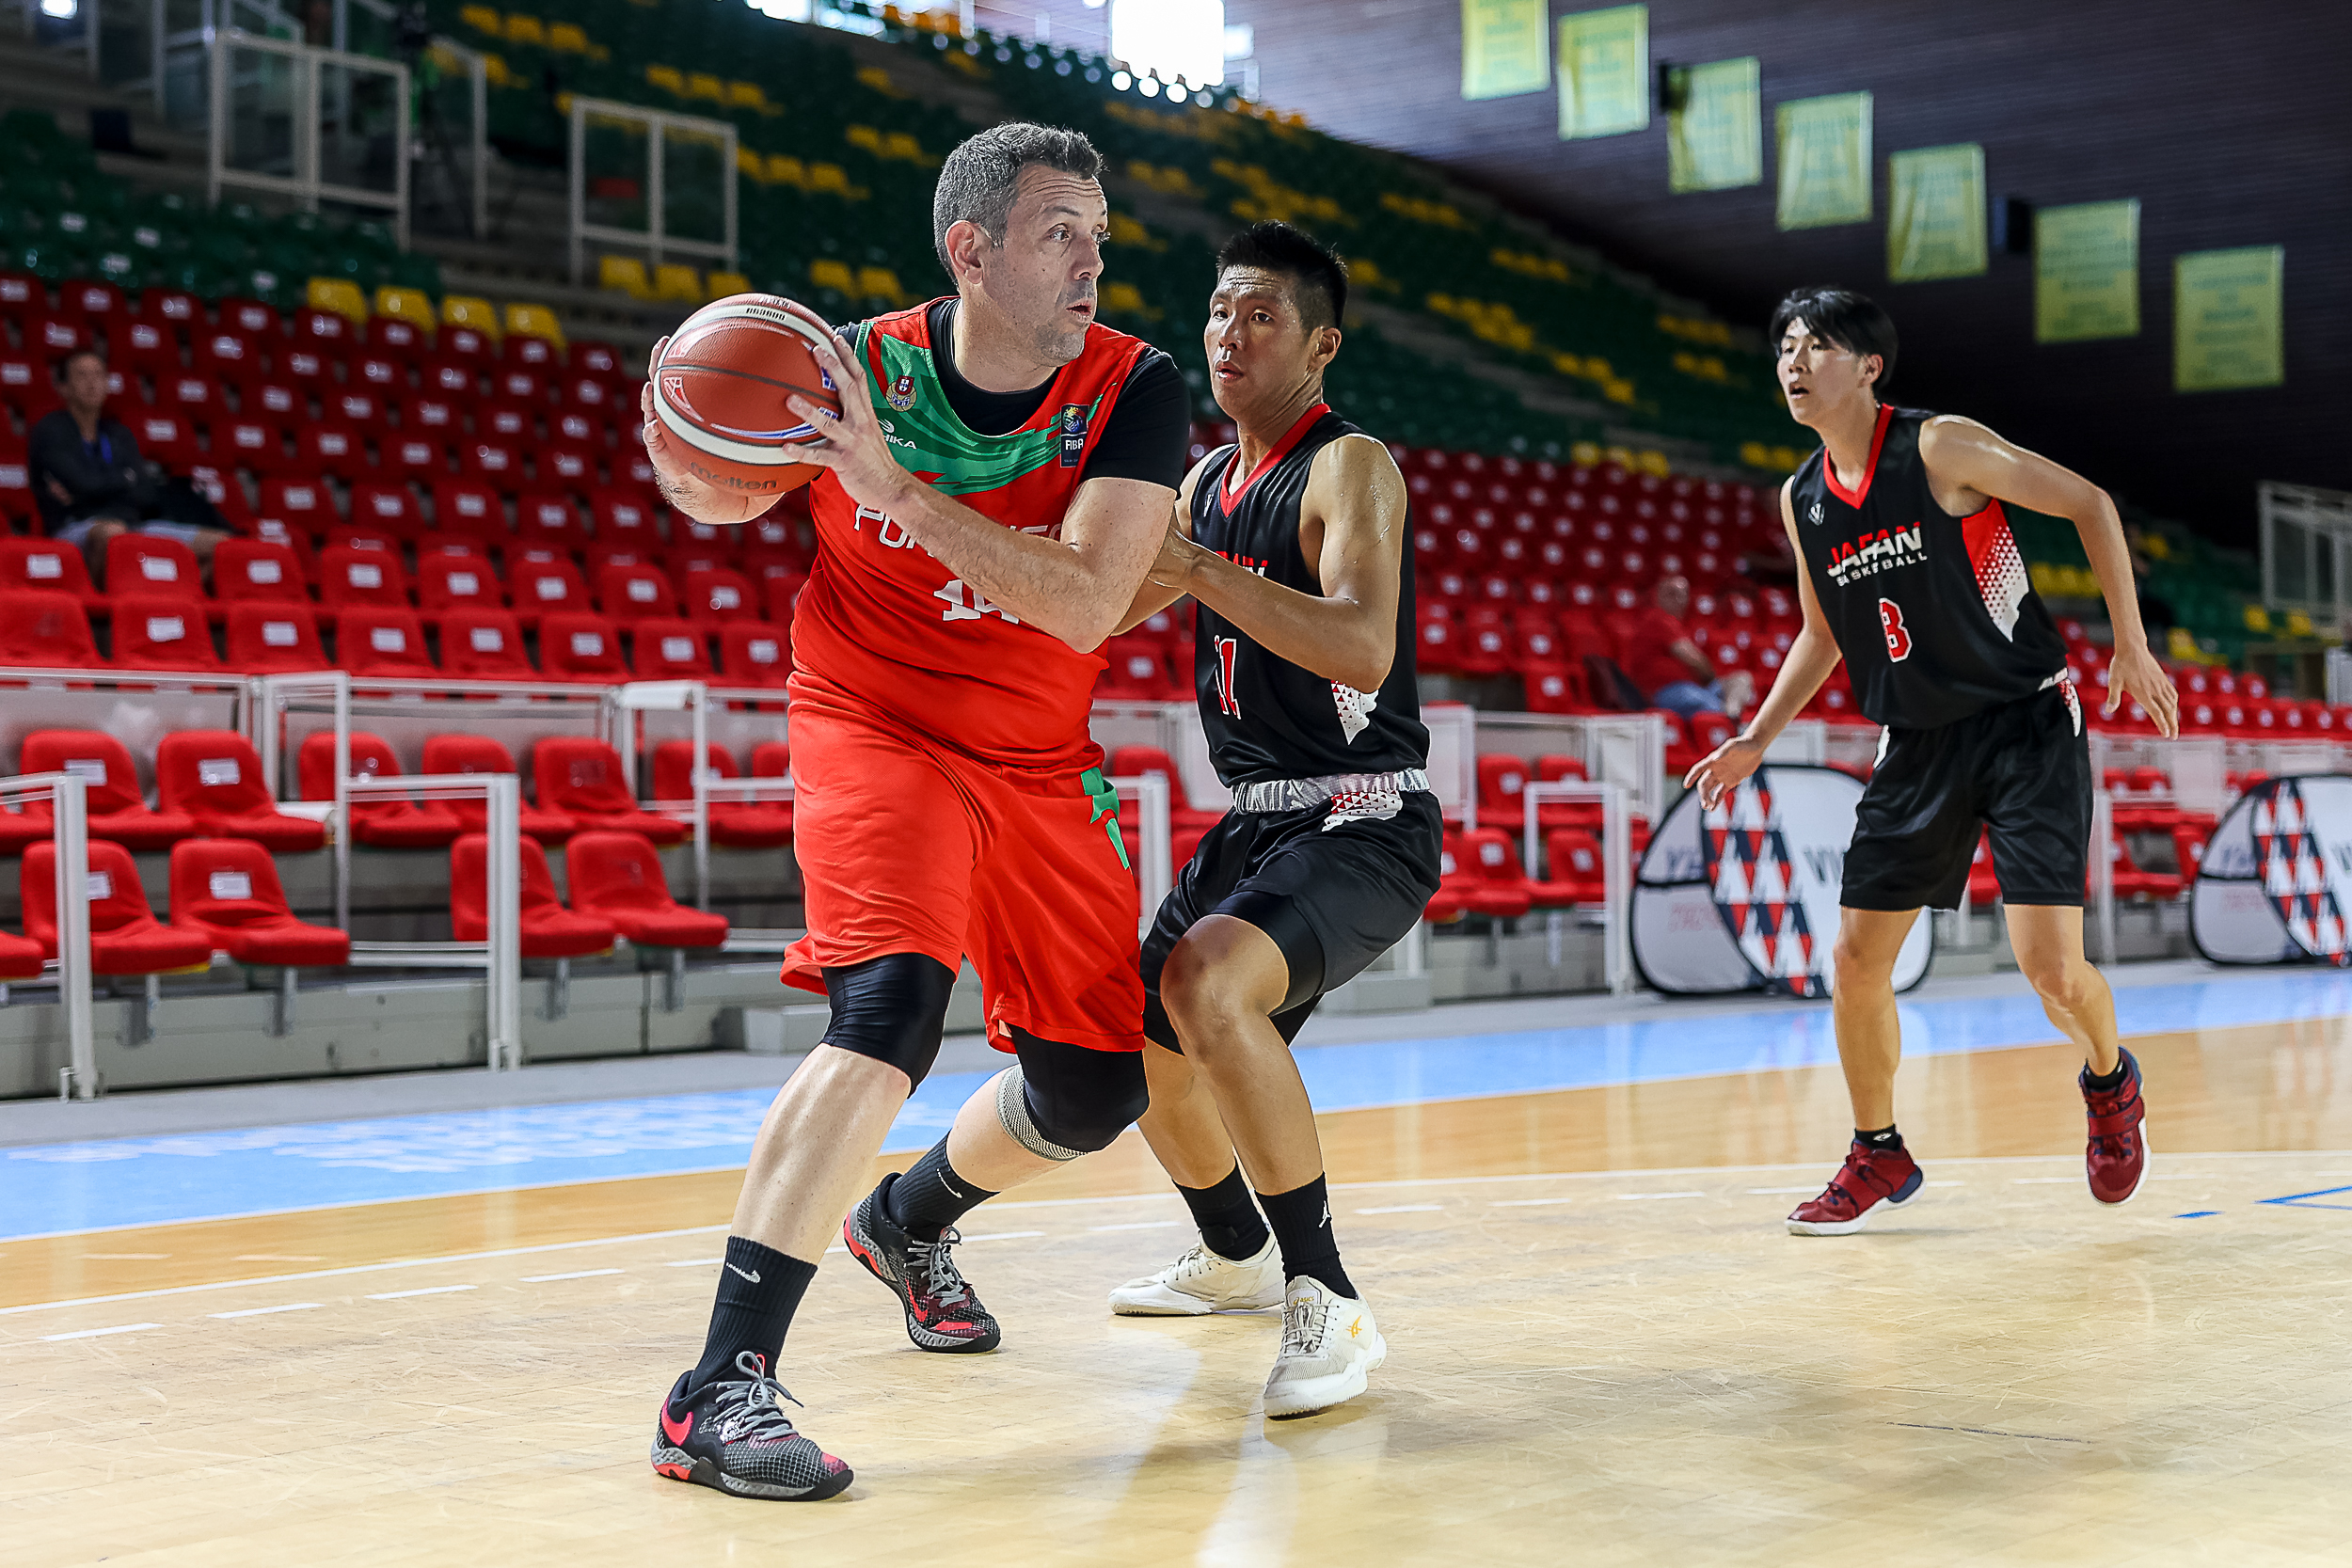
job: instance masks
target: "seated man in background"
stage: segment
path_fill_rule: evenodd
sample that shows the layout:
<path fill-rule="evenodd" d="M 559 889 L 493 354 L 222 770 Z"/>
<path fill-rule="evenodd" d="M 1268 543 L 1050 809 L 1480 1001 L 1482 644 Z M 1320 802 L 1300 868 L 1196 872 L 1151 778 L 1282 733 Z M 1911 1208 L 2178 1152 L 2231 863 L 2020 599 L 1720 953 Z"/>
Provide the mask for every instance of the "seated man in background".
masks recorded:
<path fill-rule="evenodd" d="M 1694 643 L 1680 618 L 1689 607 L 1690 590 L 1686 578 L 1669 575 L 1656 583 L 1654 603 L 1627 641 L 1622 661 L 1627 673 L 1653 707 L 1667 709 L 1687 719 L 1698 713 L 1721 713 L 1736 720 L 1753 695 L 1753 678 L 1741 671 L 1717 680 L 1708 656 Z"/>
<path fill-rule="evenodd" d="M 132 431 L 104 413 L 109 373 L 103 356 L 95 349 L 79 349 L 67 356 L 56 369 L 56 384 L 64 405 L 34 422 L 28 434 L 29 477 L 47 536 L 83 551 L 93 582 L 103 586 L 108 543 L 126 531 L 171 538 L 190 546 L 207 568 L 214 549 L 227 532 L 205 523 L 218 520 L 207 503 L 184 483 L 174 483 L 158 464 L 141 454 Z"/>

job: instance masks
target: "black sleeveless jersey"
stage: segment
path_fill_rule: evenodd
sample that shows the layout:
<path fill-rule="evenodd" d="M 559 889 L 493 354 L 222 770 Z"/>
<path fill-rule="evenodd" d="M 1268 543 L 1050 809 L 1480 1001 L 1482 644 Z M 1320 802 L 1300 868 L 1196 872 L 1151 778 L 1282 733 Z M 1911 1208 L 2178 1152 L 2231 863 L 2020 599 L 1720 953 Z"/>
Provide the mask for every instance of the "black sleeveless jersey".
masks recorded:
<path fill-rule="evenodd" d="M 1998 499 L 1964 519 L 1946 513 L 1936 504 L 1919 451 L 1919 434 L 1931 413 L 1882 406 L 1862 489 L 1849 493 L 1830 467 L 1825 448 L 1815 451 L 1794 476 L 1790 495 L 1798 540 L 1812 586 L 1847 664 L 1858 708 L 1875 723 L 1901 729 L 1934 729 L 2035 692 L 2065 667 L 2065 646 L 2044 605 L 2029 585 L 2026 567 Z"/>
<path fill-rule="evenodd" d="M 1394 660 L 1378 692 L 1367 693 L 1331 682 L 1268 651 L 1203 604 L 1197 609 L 1196 672 L 1199 707 L 1217 774 L 1226 784 L 1426 768 L 1429 734 L 1419 719 L 1414 658 L 1416 628 L 1412 575 L 1409 560 L 1403 563 Z M 1320 578 L 1299 548 L 1300 507 L 1315 454 L 1331 442 L 1359 430 L 1320 404 L 1309 411 L 1248 477 L 1237 499 L 1227 501 L 1225 479 L 1239 449 L 1230 445 L 1208 457 L 1191 498 L 1191 536 L 1201 546 L 1285 587 L 1320 596 Z"/>

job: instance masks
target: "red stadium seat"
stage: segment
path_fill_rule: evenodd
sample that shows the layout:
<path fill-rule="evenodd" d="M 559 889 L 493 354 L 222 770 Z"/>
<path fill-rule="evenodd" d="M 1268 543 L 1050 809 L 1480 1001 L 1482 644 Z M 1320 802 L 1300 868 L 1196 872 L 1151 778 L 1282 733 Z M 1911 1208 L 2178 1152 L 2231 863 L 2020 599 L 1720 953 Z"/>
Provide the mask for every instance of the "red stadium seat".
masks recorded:
<path fill-rule="evenodd" d="M 518 773 L 513 757 L 501 742 L 486 736 L 457 734 L 428 736 L 422 754 L 423 774 Z M 526 837 L 545 843 L 561 843 L 578 830 L 578 822 L 561 811 L 535 807 L 526 799 L 519 806 L 520 831 Z M 470 834 L 484 832 L 487 805 L 480 800 L 461 800 L 445 802 Z"/>
<path fill-rule="evenodd" d="M 486 608 L 449 609 L 440 619 L 440 651 L 444 676 L 457 679 L 531 681 L 538 678 L 525 653 L 523 634 L 515 617 L 503 609 Z"/>
<path fill-rule="evenodd" d="M 43 956 L 40 943 L 30 939 L 0 930 L 0 984 L 38 979 L 42 974 Z"/>
<path fill-rule="evenodd" d="M 761 848 L 788 845 L 792 836 L 792 804 L 787 800 L 714 800 L 708 807 L 711 843 L 729 847 Z M 691 740 L 660 741 L 653 755 L 654 798 L 664 800 L 689 800 L 692 796 Z M 732 779 L 739 777 L 733 756 L 713 742 L 707 747 L 707 766 L 718 778 Z"/>
<path fill-rule="evenodd" d="M 421 617 L 405 606 L 350 606 L 339 618 L 337 633 L 337 663 L 356 676 L 373 680 L 436 681 L 441 673 L 431 659 Z"/>
<path fill-rule="evenodd" d="M 641 679 L 708 680 L 714 673 L 708 649 L 708 628 L 681 619 L 644 619 L 629 626 L 632 672 Z"/>
<path fill-rule="evenodd" d="M 198 444 L 192 423 L 179 413 L 161 409 L 124 410 L 125 422 L 133 429 L 141 455 L 163 465 L 167 469 L 183 473 L 203 462 L 205 455 Z"/>
<path fill-rule="evenodd" d="M 103 667 L 81 599 L 65 593 L 15 590 L 0 592 L 0 667 L 94 669 Z"/>
<path fill-rule="evenodd" d="M 228 668 L 252 674 L 295 674 L 306 670 L 332 670 L 317 637 L 317 624 L 307 604 L 285 604 L 275 599 L 246 599 L 228 608 Z"/>
<path fill-rule="evenodd" d="M 302 425 L 296 436 L 296 457 L 310 470 L 355 483 L 372 478 L 376 470 L 362 434 L 340 420 L 312 422 Z"/>
<path fill-rule="evenodd" d="M 596 487 L 600 478 L 596 454 L 592 448 L 581 442 L 551 439 L 535 450 L 536 476 L 541 484 L 559 484 L 571 491 L 583 492 Z"/>
<path fill-rule="evenodd" d="M 608 919 L 635 945 L 714 949 L 725 942 L 729 924 L 723 915 L 682 907 L 671 896 L 654 844 L 637 832 L 594 831 L 578 834 L 566 847 L 567 868 L 573 901 L 580 911 Z"/>
<path fill-rule="evenodd" d="M 306 306 L 297 311 L 292 334 L 293 343 L 336 359 L 346 356 L 358 341 L 358 329 L 350 319 L 335 311 L 319 309 Z"/>
<path fill-rule="evenodd" d="M 1534 901 L 1534 891 L 1522 869 L 1512 835 L 1499 828 L 1482 828 L 1456 834 L 1456 861 L 1466 883 L 1458 889 L 1466 912 L 1500 918 L 1515 918 L 1525 913 Z"/>
<path fill-rule="evenodd" d="M 481 482 L 503 492 L 516 488 L 525 478 L 518 445 L 494 438 L 479 436 L 456 443 L 459 471 L 463 477 Z"/>
<path fill-rule="evenodd" d="M 137 850 L 162 849 L 182 839 L 195 836 L 199 830 L 194 818 L 178 811 L 152 811 L 147 807 L 132 755 L 123 741 L 100 731 L 40 730 L 26 736 L 19 766 L 24 772 L 72 772 L 85 779 L 90 837 L 119 843 Z M 28 800 L 24 814 L 46 822 L 52 816 L 50 801 Z"/>
<path fill-rule="evenodd" d="M 405 481 L 361 481 L 353 486 L 350 501 L 350 520 L 353 525 L 377 529 L 403 540 L 412 538 L 422 530 L 422 514 L 415 494 Z"/>
<path fill-rule="evenodd" d="M 1206 829 L 1222 820 L 1223 813 L 1196 807 L 1189 800 L 1181 774 L 1169 754 L 1162 748 L 1138 745 L 1117 747 L 1110 755 L 1106 771 L 1115 777 L 1157 775 L 1168 781 L 1170 800 L 1169 810 L 1171 826 Z M 1179 859 L 1180 865 L 1189 856 Z"/>
<path fill-rule="evenodd" d="M 1599 801 L 1545 800 L 1538 805 L 1538 829 L 1578 828 L 1597 832 L 1602 828 L 1603 807 Z M 1535 778 L 1539 782 L 1584 781 L 1587 777 L 1585 767 L 1580 759 L 1561 754 L 1548 754 L 1536 758 Z"/>
<path fill-rule="evenodd" d="M 528 628 L 536 625 L 542 615 L 585 615 L 589 610 L 589 596 L 580 572 L 566 560 L 523 560 L 511 564 L 508 576 L 511 603 L 519 620 Z M 552 668 L 543 649 L 542 662 Z M 610 650 L 617 667 L 617 650 Z"/>
<path fill-rule="evenodd" d="M 623 625 L 645 618 L 675 619 L 679 613 L 676 601 L 667 576 L 650 564 L 612 564 L 598 572 L 596 584 L 596 610 Z"/>
<path fill-rule="evenodd" d="M 442 847 L 453 842 L 464 829 L 456 815 L 441 802 L 415 800 L 409 798 L 370 795 L 352 798 L 349 806 L 351 841 L 381 847 Z M 307 800 L 330 800 L 335 797 L 334 737 L 331 731 L 317 731 L 305 737 L 296 757 L 300 797 Z M 352 777 L 397 777 L 402 772 L 390 746 L 376 735 L 355 731 L 349 736 L 349 762 Z"/>
<path fill-rule="evenodd" d="M 427 621 L 435 621 L 453 610 L 499 609 L 504 605 L 504 593 L 485 557 L 442 553 L 420 556 L 417 582 L 419 609 Z"/>
<path fill-rule="evenodd" d="M 1605 902 L 1605 868 L 1602 847 L 1597 834 L 1584 829 L 1562 828 L 1549 832 L 1546 845 L 1550 883 L 1562 895 L 1560 902 L 1582 904 Z"/>
<path fill-rule="evenodd" d="M 341 519 L 328 486 L 313 473 L 265 478 L 260 486 L 259 516 L 282 520 L 290 530 L 310 536 L 322 536 Z"/>
<path fill-rule="evenodd" d="M 611 545 L 637 541 L 651 546 L 659 544 L 654 507 L 641 496 L 624 487 L 609 485 L 599 487 L 592 493 L 591 501 L 595 534 L 599 543 Z"/>
<path fill-rule="evenodd" d="M 644 810 L 633 793 L 617 751 L 605 741 L 583 737 L 542 738 L 533 749 L 532 760 L 535 793 L 543 808 L 570 816 L 582 832 L 595 830 L 641 834 L 659 844 L 675 844 L 690 836 L 686 824 Z"/>
<path fill-rule="evenodd" d="M 212 949 L 225 950 L 233 960 L 244 964 L 292 967 L 341 966 L 349 960 L 351 939 L 343 929 L 303 923 L 293 914 L 269 850 L 257 844 L 230 839 L 208 838 L 183 842 L 172 849 L 169 879 L 171 924 L 203 935 Z"/>
<path fill-rule="evenodd" d="M 231 731 L 190 730 L 167 735 L 158 747 L 156 765 L 159 798 L 164 810 L 184 812 L 207 836 L 250 838 L 282 853 L 320 848 L 326 833 L 322 823 L 280 812 L 262 771 L 261 758 L 249 741 Z"/>
<path fill-rule="evenodd" d="M 263 301 L 246 296 L 230 296 L 217 302 L 218 320 L 223 328 L 274 341 L 283 337 L 283 322 L 276 309 Z"/>
<path fill-rule="evenodd" d="M 622 659 L 618 631 L 613 623 L 602 617 L 580 612 L 560 612 L 543 617 L 539 628 L 539 648 L 542 674 L 548 680 L 602 683 L 618 682 L 629 679 L 629 672 Z"/>
<path fill-rule="evenodd" d="M 130 852 L 118 843 L 92 841 L 87 847 L 88 882 L 87 895 L 92 970 L 99 974 L 126 975 L 195 972 L 209 968 L 214 946 L 210 933 L 158 922 L 148 903 Z M 26 933 L 49 958 L 57 956 L 59 940 L 55 844 L 41 841 L 26 847 L 20 873 L 20 891 Z"/>
<path fill-rule="evenodd" d="M 173 539 L 128 532 L 116 535 L 107 545 L 105 584 L 109 595 L 202 601 L 204 595 L 199 562 L 191 547 Z"/>
<path fill-rule="evenodd" d="M 116 599 L 110 624 L 114 664 L 119 669 L 183 672 L 215 672 L 223 667 L 212 641 L 202 601 L 133 594 Z"/>
<path fill-rule="evenodd" d="M 740 687 L 784 687 L 792 670 L 789 626 L 738 620 L 720 627 L 719 674 L 725 683 Z"/>
<path fill-rule="evenodd" d="M 331 618 L 345 609 L 372 608 L 406 610 L 409 602 L 405 577 L 396 551 L 356 547 L 348 544 L 331 546 L 321 555 L 319 575 L 322 603 Z"/>
<path fill-rule="evenodd" d="M 575 958 L 603 953 L 612 948 L 618 933 L 612 922 L 601 916 L 568 910 L 558 900 L 544 849 L 536 839 L 526 835 L 519 843 L 519 943 L 522 958 L 540 959 Z M 487 941 L 487 871 L 488 839 L 478 830 L 456 839 L 451 849 L 452 937 L 460 942 Z"/>
<path fill-rule="evenodd" d="M 759 615 L 757 592 L 740 572 L 723 566 L 686 571 L 680 601 L 687 617 L 700 623 L 719 624 L 740 619 L 756 619 Z"/>
<path fill-rule="evenodd" d="M 294 473 L 299 466 L 281 426 L 273 420 L 241 418 L 212 424 L 212 452 L 216 466 L 241 468 L 266 479 Z"/>
<path fill-rule="evenodd" d="M 106 601 L 91 583 L 81 550 L 44 539 L 0 538 L 0 592 L 24 591 L 69 595 L 87 609 L 103 609 Z"/>
<path fill-rule="evenodd" d="M 494 400 L 476 404 L 472 425 L 476 434 L 517 448 L 529 448 L 537 442 L 539 436 L 535 412 L 518 404 Z"/>
<path fill-rule="evenodd" d="M 265 367 L 260 344 L 228 325 L 225 317 L 221 326 L 191 332 L 191 370 L 215 381 L 244 382 L 258 376 Z"/>
<path fill-rule="evenodd" d="M 414 362 L 425 357 L 432 346 L 431 334 L 412 322 L 400 317 L 378 315 L 371 318 L 367 325 L 363 341 L 372 350 L 403 362 Z"/>
<path fill-rule="evenodd" d="M 491 487 L 477 481 L 443 479 L 433 485 L 434 521 L 436 530 L 442 533 L 476 537 L 497 546 L 503 546 L 512 539 L 502 500 Z"/>
<path fill-rule="evenodd" d="M 1522 758 L 1504 754 L 1489 754 L 1477 757 L 1477 800 L 1480 817 L 1502 825 L 1517 825 L 1522 821 L 1524 813 L 1524 788 L 1531 776 L 1530 765 Z"/>

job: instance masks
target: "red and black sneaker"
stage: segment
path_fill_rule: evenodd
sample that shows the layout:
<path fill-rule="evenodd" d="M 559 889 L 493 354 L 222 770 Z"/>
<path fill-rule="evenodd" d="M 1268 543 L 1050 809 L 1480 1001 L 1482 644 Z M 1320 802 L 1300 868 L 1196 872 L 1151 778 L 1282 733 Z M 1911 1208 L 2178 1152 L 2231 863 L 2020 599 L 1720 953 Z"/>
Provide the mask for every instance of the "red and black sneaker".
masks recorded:
<path fill-rule="evenodd" d="M 1857 1141 L 1851 1145 L 1845 1163 L 1820 1196 L 1799 1206 L 1786 1220 L 1792 1234 L 1814 1236 L 1841 1235 L 1859 1231 L 1877 1210 L 1902 1208 L 1915 1199 L 1923 1184 L 1923 1173 L 1907 1150 L 1887 1151 L 1871 1148 Z"/>
<path fill-rule="evenodd" d="M 2113 1091 L 2102 1092 L 2090 1088 L 2087 1065 L 2078 1080 L 2087 1107 L 2089 1132 L 2086 1155 L 2087 1176 L 2091 1196 L 2102 1204 L 2117 1207 L 2133 1199 L 2145 1177 L 2151 1152 L 2146 1134 L 2141 1072 L 2136 1060 L 2127 1050 L 2121 1052 L 2125 1077 Z"/>
<path fill-rule="evenodd" d="M 799 1433 L 781 1406 L 792 1396 L 768 1373 L 761 1354 L 746 1351 L 737 1358 L 739 1379 L 712 1382 L 690 1395 L 691 1373 L 682 1375 L 660 1409 L 650 1458 L 655 1471 L 668 1478 L 707 1486 L 737 1497 L 771 1500 L 820 1500 L 834 1497 L 850 1485 L 854 1475 L 848 1465 Z"/>
<path fill-rule="evenodd" d="M 1002 1339 L 999 1326 L 960 1274 L 949 1249 L 961 1239 L 954 1227 L 944 1227 L 935 1242 L 918 1239 L 889 1217 L 885 1199 L 896 1175 L 887 1178 L 847 1216 L 842 1232 L 849 1252 L 900 1298 L 910 1341 L 922 1350 L 953 1354 L 983 1353 L 995 1349 Z"/>

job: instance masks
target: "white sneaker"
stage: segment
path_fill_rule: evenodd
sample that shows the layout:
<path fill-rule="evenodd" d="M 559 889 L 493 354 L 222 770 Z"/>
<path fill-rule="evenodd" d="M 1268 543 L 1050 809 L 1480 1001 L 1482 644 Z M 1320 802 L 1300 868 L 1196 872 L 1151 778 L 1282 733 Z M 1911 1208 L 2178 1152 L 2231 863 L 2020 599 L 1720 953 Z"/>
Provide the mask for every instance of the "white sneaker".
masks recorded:
<path fill-rule="evenodd" d="M 1365 1391 L 1369 1373 L 1383 1365 L 1387 1347 L 1368 1307 L 1360 1301 L 1340 1296 L 1310 1275 L 1289 1281 L 1280 1350 L 1264 1389 L 1264 1415 L 1272 1419 L 1304 1416 L 1339 1404 Z"/>
<path fill-rule="evenodd" d="M 1275 1242 L 1270 1234 L 1257 1253 L 1247 1260 L 1232 1261 L 1200 1243 L 1157 1274 L 1128 1282 L 1110 1292 L 1110 1307 L 1116 1315 L 1203 1315 L 1217 1311 L 1257 1310 L 1279 1306 L 1283 1300 L 1283 1275 Z"/>

